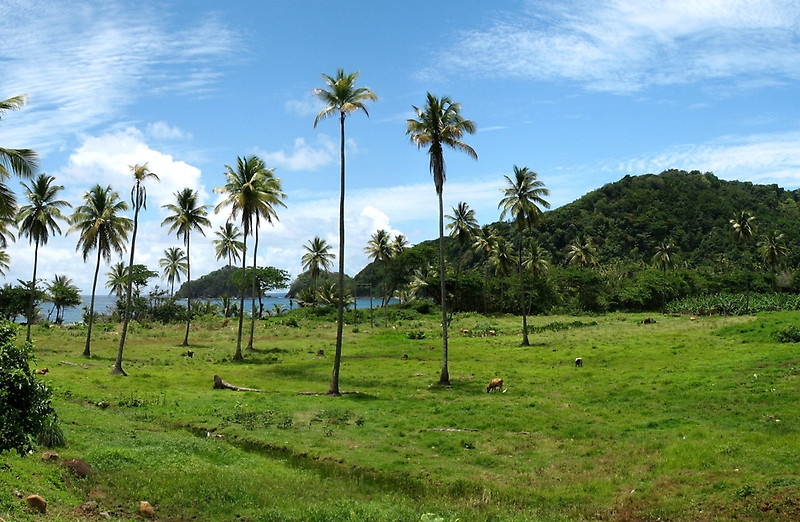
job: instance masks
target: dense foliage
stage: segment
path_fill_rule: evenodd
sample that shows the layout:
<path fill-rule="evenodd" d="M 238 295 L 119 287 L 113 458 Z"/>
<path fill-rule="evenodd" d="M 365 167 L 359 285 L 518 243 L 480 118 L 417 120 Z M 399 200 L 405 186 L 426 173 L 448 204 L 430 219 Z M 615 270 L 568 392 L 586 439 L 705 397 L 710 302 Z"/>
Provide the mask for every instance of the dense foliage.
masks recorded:
<path fill-rule="evenodd" d="M 525 275 L 525 287 L 531 289 L 527 304 L 532 313 L 628 311 L 663 311 L 671 301 L 725 293 L 742 293 L 742 308 L 719 305 L 724 309 L 747 310 L 747 293 L 796 292 L 793 271 L 800 263 L 800 192 L 767 185 L 720 180 L 711 173 L 670 170 L 657 175 L 628 176 L 617 182 L 606 185 L 569 204 L 544 214 L 531 234 L 548 259 L 546 270 L 535 277 L 530 271 Z M 492 253 L 446 237 L 447 287 L 454 306 L 463 311 L 494 312 L 519 311 L 518 273 L 514 254 L 521 240 L 518 228 L 507 222 L 496 222 L 483 228 L 513 257 L 504 266 L 498 248 Z M 359 285 L 371 285 L 375 296 L 386 279 L 400 294 L 405 289 L 410 297 L 437 300 L 439 295 L 434 242 L 427 241 L 406 250 L 400 263 L 372 263 L 354 278 Z M 751 241 L 736 241 L 731 221 L 738 213 L 754 217 Z M 784 249 L 775 258 L 764 258 L 763 248 L 771 237 Z"/>
<path fill-rule="evenodd" d="M 50 401 L 51 393 L 48 387 L 39 380 L 31 370 L 30 365 L 32 361 L 31 345 L 27 343 L 21 346 L 15 346 L 16 327 L 9 323 L 0 323 L 0 452 L 14 450 L 22 454 L 30 450 L 36 437 L 54 414 Z"/>

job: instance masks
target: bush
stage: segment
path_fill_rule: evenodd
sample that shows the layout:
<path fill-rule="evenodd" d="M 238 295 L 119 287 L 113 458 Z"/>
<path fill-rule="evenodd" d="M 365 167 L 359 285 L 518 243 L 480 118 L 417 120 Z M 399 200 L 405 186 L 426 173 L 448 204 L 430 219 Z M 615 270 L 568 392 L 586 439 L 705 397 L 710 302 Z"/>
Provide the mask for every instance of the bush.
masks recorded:
<path fill-rule="evenodd" d="M 0 323 L 0 453 L 9 450 L 14 450 L 23 455 L 32 448 L 34 440 L 42 431 L 45 424 L 55 414 L 51 404 L 51 390 L 35 376 L 28 365 L 34 360 L 31 352 L 32 346 L 29 342 L 20 347 L 15 346 L 16 328 L 12 323 Z"/>
<path fill-rule="evenodd" d="M 783 328 L 775 333 L 775 337 L 782 343 L 795 343 L 800 342 L 800 329 L 795 325 L 790 325 L 784 328 Z"/>

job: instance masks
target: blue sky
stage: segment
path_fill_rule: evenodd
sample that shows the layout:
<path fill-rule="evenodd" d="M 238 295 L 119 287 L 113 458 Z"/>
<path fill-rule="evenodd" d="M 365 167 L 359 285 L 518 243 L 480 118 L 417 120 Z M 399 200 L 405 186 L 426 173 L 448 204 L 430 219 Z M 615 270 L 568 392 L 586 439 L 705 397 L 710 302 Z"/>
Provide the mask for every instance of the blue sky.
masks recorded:
<path fill-rule="evenodd" d="M 234 165 L 238 156 L 257 154 L 277 173 L 288 196 L 275 226 L 261 228 L 258 263 L 287 269 L 294 278 L 301 270 L 302 245 L 316 235 L 338 245 L 338 121 L 332 118 L 312 127 L 320 106 L 310 92 L 323 84 L 320 74 L 360 71 L 359 85 L 373 89 L 379 100 L 347 120 L 347 272 L 353 276 L 368 263 L 362 248 L 378 228 L 404 234 L 414 243 L 437 237 L 436 197 L 425 150 L 417 150 L 405 136 L 405 120 L 413 116 L 411 105 L 423 106 L 427 91 L 461 102 L 463 116 L 476 122 L 478 133 L 464 138 L 478 153 L 477 162 L 456 151 L 446 151 L 445 209 L 467 201 L 482 225 L 497 221 L 500 189 L 514 165 L 530 167 L 551 191 L 549 201 L 556 208 L 622 176 L 655 173 L 671 168 L 714 172 L 719 178 L 800 187 L 800 5 L 794 1 L 471 1 L 348 2 L 346 10 L 333 10 L 331 2 L 219 1 L 3 0 L 0 4 L 4 32 L 0 48 L 0 98 L 26 93 L 30 103 L 0 120 L 0 144 L 5 147 L 30 147 L 40 152 L 42 169 L 66 187 L 63 196 L 75 205 L 94 183 L 109 184 L 126 199 L 132 185 L 129 165 L 146 162 L 162 181 L 148 187 L 148 210 L 143 213 L 135 260 L 156 270 L 165 249 L 180 243 L 161 226 L 164 205 L 184 186 L 199 190 L 204 204 L 216 205 L 226 163 Z M 90 290 L 93 266 L 75 253 L 76 236 L 53 237 L 41 250 L 39 275 L 67 274 L 86 292 Z M 224 264 L 214 259 L 213 233 L 229 216 L 211 213 L 214 228 L 192 238 L 192 274 L 206 273 Z M 24 238 L 9 246 L 11 265 L 7 282 L 31 278 L 33 249 Z"/>

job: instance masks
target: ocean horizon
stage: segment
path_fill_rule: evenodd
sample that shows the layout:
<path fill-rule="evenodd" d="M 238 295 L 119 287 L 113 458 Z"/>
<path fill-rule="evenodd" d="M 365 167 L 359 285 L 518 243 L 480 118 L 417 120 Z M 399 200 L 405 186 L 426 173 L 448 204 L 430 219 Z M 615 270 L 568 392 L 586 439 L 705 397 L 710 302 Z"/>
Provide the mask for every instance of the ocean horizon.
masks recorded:
<path fill-rule="evenodd" d="M 277 293 L 272 292 L 262 298 L 265 313 L 274 309 L 274 305 L 279 305 L 287 311 L 298 307 L 297 300 L 286 297 L 285 292 Z M 70 324 L 83 322 L 84 307 L 88 308 L 91 301 L 91 295 L 81 295 L 82 303 L 74 307 L 69 307 L 64 310 L 64 324 Z M 108 314 L 116 307 L 117 297 L 103 294 L 95 296 L 95 312 L 102 314 Z M 41 320 L 55 321 L 55 311 L 52 302 L 43 302 L 39 306 Z M 372 301 L 372 307 L 380 307 L 380 298 L 357 298 L 357 309 L 369 309 Z M 222 300 L 218 298 L 193 298 L 192 303 L 210 301 L 214 304 L 221 305 Z M 245 298 L 245 310 L 249 311 L 252 306 L 252 299 Z M 175 301 L 179 304 L 186 304 L 186 298 Z M 238 305 L 239 298 L 231 298 Z M 24 321 L 23 317 L 18 317 L 17 321 Z M 389 302 L 396 303 L 396 299 Z"/>

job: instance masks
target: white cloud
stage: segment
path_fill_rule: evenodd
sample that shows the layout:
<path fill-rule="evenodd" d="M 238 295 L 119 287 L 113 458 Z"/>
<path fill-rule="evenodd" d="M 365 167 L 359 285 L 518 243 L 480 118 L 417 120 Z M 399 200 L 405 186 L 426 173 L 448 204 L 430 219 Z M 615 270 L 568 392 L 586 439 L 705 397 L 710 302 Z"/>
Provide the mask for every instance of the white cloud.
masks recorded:
<path fill-rule="evenodd" d="M 31 104 L 13 120 L 13 125 L 0 126 L 0 141 L 6 146 L 24 146 L 34 148 L 41 153 L 68 145 L 64 140 L 77 133 L 87 131 L 95 126 L 115 119 L 121 112 L 144 96 L 168 93 L 205 92 L 217 81 L 218 72 L 211 69 L 211 59 L 231 54 L 235 41 L 233 33 L 211 17 L 204 17 L 201 23 L 187 25 L 186 30 L 170 28 L 171 15 L 168 11 L 150 6 L 123 6 L 115 3 L 89 0 L 81 2 L 29 2 L 13 1 L 0 3 L 0 16 L 4 21 L 3 45 L 0 51 L 4 72 L 0 80 L 0 91 L 13 94 L 28 93 Z M 192 67 L 175 67 L 188 64 Z"/>
<path fill-rule="evenodd" d="M 311 116 L 315 116 L 318 114 L 322 107 L 319 103 L 314 101 L 309 94 L 308 98 L 288 100 L 284 105 L 286 112 L 304 118 Z"/>
<path fill-rule="evenodd" d="M 650 2 L 618 0 L 610 2 L 591 3 L 577 1 L 559 2 L 548 6 L 532 1 L 526 14 L 516 13 L 496 22 L 489 28 L 461 32 L 457 43 L 434 59 L 437 69 L 453 72 L 473 71 L 480 76 L 529 78 L 545 81 L 572 80 L 592 90 L 619 92 L 633 92 L 652 85 L 684 84 L 702 79 L 723 80 L 739 79 L 740 85 L 778 82 L 800 77 L 800 41 L 797 23 L 800 7 L 796 3 L 779 1 L 717 0 L 702 2 L 687 0 L 666 0 Z M 422 77 L 437 75 L 432 68 L 421 73 Z"/>
<path fill-rule="evenodd" d="M 800 132 L 755 135 L 743 137 L 725 137 L 702 144 L 691 144 L 673 147 L 658 153 L 604 165 L 603 170 L 631 174 L 639 174 L 648 172 L 657 173 L 670 168 L 713 172 L 721 178 L 731 180 L 749 180 L 759 183 L 775 183 L 785 187 L 800 187 Z"/>
<path fill-rule="evenodd" d="M 167 122 L 161 121 L 149 123 L 146 129 L 147 135 L 155 139 L 162 140 L 179 140 L 191 138 L 191 134 L 185 132 L 179 128 L 174 126 L 170 126 Z"/>
<path fill-rule="evenodd" d="M 281 150 L 273 152 L 263 152 L 258 155 L 269 165 L 294 171 L 301 170 L 314 170 L 337 159 L 336 146 L 327 135 L 321 134 L 318 138 L 316 146 L 311 146 L 302 138 L 295 139 L 292 149 L 288 152 Z"/>
<path fill-rule="evenodd" d="M 148 182 L 148 200 L 160 206 L 172 202 L 174 193 L 186 187 L 201 191 L 201 196 L 204 200 L 205 193 L 200 183 L 201 171 L 196 167 L 175 159 L 171 155 L 152 149 L 144 140 L 144 134 L 136 128 L 129 127 L 124 129 L 98 136 L 83 136 L 81 145 L 71 154 L 67 165 L 59 174 L 59 179 L 74 187 L 80 187 L 85 190 L 96 183 L 110 185 L 119 192 L 126 194 L 132 185 L 131 166 L 139 164 L 147 164 L 150 171 L 156 173 L 161 181 Z"/>

